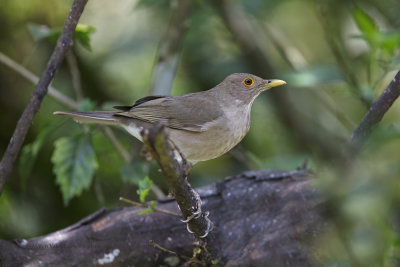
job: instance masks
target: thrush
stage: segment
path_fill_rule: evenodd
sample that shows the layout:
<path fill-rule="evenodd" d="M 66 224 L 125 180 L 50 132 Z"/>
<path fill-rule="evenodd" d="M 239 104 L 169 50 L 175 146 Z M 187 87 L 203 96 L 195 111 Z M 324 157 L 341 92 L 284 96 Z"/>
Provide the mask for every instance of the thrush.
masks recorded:
<path fill-rule="evenodd" d="M 227 152 L 240 142 L 250 129 L 250 115 L 253 102 L 260 93 L 271 88 L 287 83 L 281 80 L 265 80 L 252 74 L 242 73 L 236 73 L 228 76 L 221 83 L 210 90 L 177 96 L 149 96 L 139 99 L 131 106 L 115 106 L 116 111 L 69 112 L 61 111 L 54 112 L 53 114 L 69 116 L 79 123 L 93 123 L 122 126 L 133 136 L 142 141 L 140 132 L 158 121 L 164 124 L 169 139 L 192 164 L 218 157 Z"/>

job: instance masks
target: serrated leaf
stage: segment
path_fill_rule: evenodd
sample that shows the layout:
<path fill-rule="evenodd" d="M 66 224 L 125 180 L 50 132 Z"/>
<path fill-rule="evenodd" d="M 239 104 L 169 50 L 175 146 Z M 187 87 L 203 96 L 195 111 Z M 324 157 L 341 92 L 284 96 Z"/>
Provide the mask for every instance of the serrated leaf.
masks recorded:
<path fill-rule="evenodd" d="M 53 170 L 56 176 L 56 182 L 60 187 L 63 197 L 64 203 L 66 206 L 72 198 L 81 194 L 83 190 L 88 188 L 90 186 L 94 172 L 98 167 L 98 165 L 95 153 L 91 144 L 90 136 L 88 135 L 79 134 L 71 137 L 63 137 L 55 141 L 55 148 L 51 160 L 54 163 Z"/>
<path fill-rule="evenodd" d="M 35 140 L 31 143 L 24 146 L 21 153 L 19 160 L 18 168 L 19 174 L 21 177 L 21 182 L 22 188 L 25 188 L 26 182 L 30 175 L 38 154 L 43 144 L 46 140 L 48 136 L 53 130 L 53 125 L 47 125 L 41 129 L 38 135 Z"/>
<path fill-rule="evenodd" d="M 141 202 L 144 203 L 147 196 L 150 190 L 152 185 L 152 181 L 146 176 L 144 179 L 140 180 L 138 184 L 139 188 L 137 191 L 137 193 L 139 196 Z"/>

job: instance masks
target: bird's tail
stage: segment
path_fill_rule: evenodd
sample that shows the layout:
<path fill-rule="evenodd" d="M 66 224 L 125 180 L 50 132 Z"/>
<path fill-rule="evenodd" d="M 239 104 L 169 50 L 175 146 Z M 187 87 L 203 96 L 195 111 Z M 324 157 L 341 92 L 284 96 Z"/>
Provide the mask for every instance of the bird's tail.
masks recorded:
<path fill-rule="evenodd" d="M 59 115 L 68 116 L 73 118 L 76 122 L 83 123 L 93 123 L 111 125 L 118 125 L 120 124 L 119 119 L 117 116 L 113 116 L 115 112 L 111 111 L 107 112 L 108 111 L 102 111 L 80 112 L 73 112 L 57 111 L 52 114 Z"/>

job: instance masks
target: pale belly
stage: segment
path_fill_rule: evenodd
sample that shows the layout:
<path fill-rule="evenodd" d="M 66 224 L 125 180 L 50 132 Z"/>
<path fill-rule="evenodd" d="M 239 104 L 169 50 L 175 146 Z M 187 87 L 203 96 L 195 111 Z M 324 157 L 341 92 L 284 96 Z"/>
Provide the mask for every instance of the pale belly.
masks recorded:
<path fill-rule="evenodd" d="M 220 129 L 212 128 L 207 131 L 198 133 L 174 130 L 173 129 L 169 130 L 169 134 L 174 143 L 191 163 L 195 163 L 200 161 L 204 161 L 219 157 L 229 151 L 241 141 L 249 130 L 249 124 L 246 122 L 245 124 L 235 125 L 231 125 L 231 127 L 223 129 L 219 128 Z"/>

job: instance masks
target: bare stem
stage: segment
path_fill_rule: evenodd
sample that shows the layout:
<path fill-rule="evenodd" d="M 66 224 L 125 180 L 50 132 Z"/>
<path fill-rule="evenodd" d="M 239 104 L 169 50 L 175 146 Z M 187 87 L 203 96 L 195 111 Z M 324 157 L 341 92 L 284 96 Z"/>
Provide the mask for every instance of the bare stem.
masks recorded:
<path fill-rule="evenodd" d="M 37 84 L 39 81 L 39 77 L 34 74 L 30 71 L 4 54 L 0 52 L 0 62 L 2 63 L 19 74 L 24 78 L 29 81 L 33 84 Z M 79 104 L 75 101 L 67 96 L 61 93 L 53 87 L 49 85 L 48 90 L 48 94 L 60 103 L 68 107 L 76 110 L 79 108 Z"/>
<path fill-rule="evenodd" d="M 161 250 L 162 251 L 167 252 L 167 253 L 175 255 L 181 258 L 190 262 L 198 264 L 203 266 L 207 265 L 203 262 L 202 262 L 195 258 L 191 258 L 183 255 L 181 255 L 173 251 L 167 249 L 154 242 L 153 240 L 148 241 L 156 248 Z"/>
<path fill-rule="evenodd" d="M 81 77 L 76 57 L 73 51 L 71 50 L 67 52 L 66 57 L 66 58 L 69 68 L 71 74 L 73 87 L 75 91 L 78 101 L 81 101 L 83 98 L 83 92 L 81 82 Z"/>
<path fill-rule="evenodd" d="M 173 216 L 178 218 L 182 218 L 180 217 L 182 216 L 175 213 L 168 211 L 156 208 L 154 208 L 154 209 L 150 206 L 146 204 L 141 203 L 134 201 L 122 197 L 121 196 L 119 200 L 132 205 L 135 206 L 149 209 L 153 209 L 155 212 L 166 215 Z"/>

